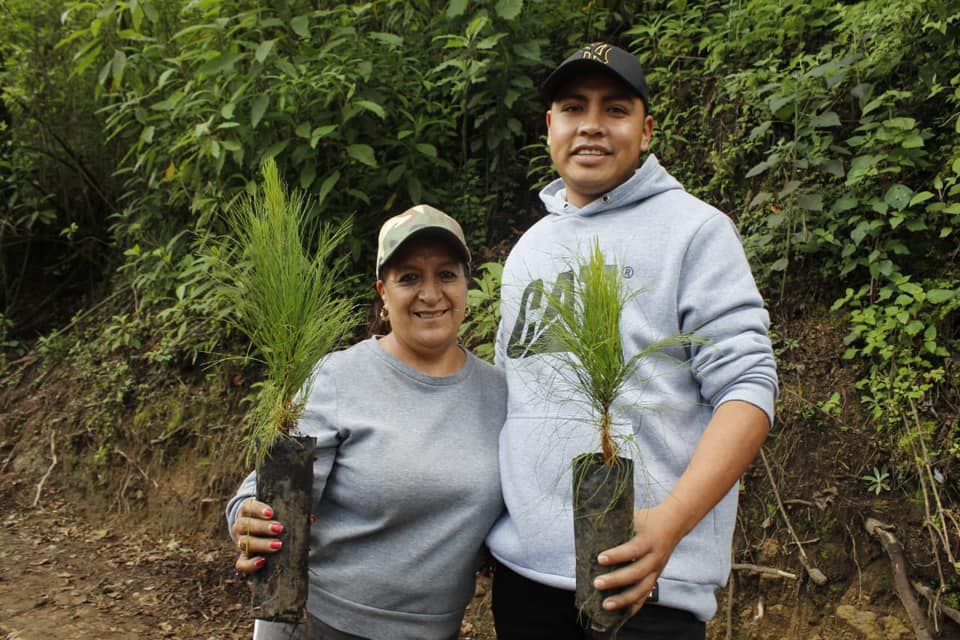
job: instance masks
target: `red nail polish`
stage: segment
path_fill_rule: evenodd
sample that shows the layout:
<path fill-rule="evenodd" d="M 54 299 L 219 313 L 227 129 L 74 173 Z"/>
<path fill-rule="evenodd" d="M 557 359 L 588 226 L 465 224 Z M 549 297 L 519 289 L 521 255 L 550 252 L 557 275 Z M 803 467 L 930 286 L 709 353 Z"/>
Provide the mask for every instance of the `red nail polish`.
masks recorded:
<path fill-rule="evenodd" d="M 255 563 L 255 567 L 258 569 L 262 568 L 265 564 L 267 560 L 263 558 L 259 558 Z"/>
<path fill-rule="evenodd" d="M 271 550 L 272 549 L 277 550 L 281 549 L 283 544 L 282 541 L 276 540 L 270 543 Z"/>
<path fill-rule="evenodd" d="M 271 524 L 270 527 L 270 531 L 275 534 L 279 534 L 283 532 L 284 528 L 283 525 L 279 524 Z"/>
<path fill-rule="evenodd" d="M 266 508 L 263 513 L 263 516 L 268 519 L 269 519 L 273 518 L 274 514 L 274 512 L 272 508 Z"/>

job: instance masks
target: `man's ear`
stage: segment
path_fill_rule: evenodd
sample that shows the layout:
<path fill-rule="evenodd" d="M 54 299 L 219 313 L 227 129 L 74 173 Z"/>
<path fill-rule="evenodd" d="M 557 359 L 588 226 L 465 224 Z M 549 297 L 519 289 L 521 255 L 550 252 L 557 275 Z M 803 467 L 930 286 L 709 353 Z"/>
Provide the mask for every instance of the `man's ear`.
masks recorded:
<path fill-rule="evenodd" d="M 546 123 L 547 127 L 547 142 L 549 145 L 550 139 L 550 130 L 552 119 L 552 111 L 547 109 L 545 116 Z"/>
<path fill-rule="evenodd" d="M 655 122 L 653 117 L 650 115 L 646 115 L 644 121 L 641 134 L 641 150 L 644 154 L 649 150 L 652 140 Z"/>

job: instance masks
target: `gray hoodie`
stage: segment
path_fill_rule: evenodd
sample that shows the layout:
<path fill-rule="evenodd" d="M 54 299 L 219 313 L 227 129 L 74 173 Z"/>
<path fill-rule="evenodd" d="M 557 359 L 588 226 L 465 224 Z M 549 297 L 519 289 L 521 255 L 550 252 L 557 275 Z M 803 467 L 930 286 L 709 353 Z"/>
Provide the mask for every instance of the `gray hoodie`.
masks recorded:
<path fill-rule="evenodd" d="M 635 508 L 650 508 L 662 502 L 686 468 L 715 409 L 727 400 L 747 401 L 766 412 L 772 423 L 778 384 L 768 330 L 769 320 L 732 221 L 719 211 L 692 196 L 651 155 L 628 181 L 581 209 L 566 202 L 563 180 L 555 181 L 540 194 L 549 214 L 528 230 L 513 249 L 503 271 L 502 318 L 497 341 L 497 363 L 505 368 L 509 392 L 507 419 L 500 436 L 501 483 L 507 510 L 486 539 L 494 556 L 516 572 L 539 583 L 572 591 L 575 586 L 570 462 L 577 454 L 599 450 L 599 436 L 589 423 L 589 407 L 568 382 L 571 376 L 544 337 L 549 318 L 540 288 L 560 287 L 575 275 L 576 265 L 597 241 L 608 262 L 623 273 L 628 289 L 636 294 L 620 319 L 625 359 L 648 347 L 680 334 L 697 336 L 696 344 L 671 346 L 644 360 L 614 409 L 614 428 L 624 443 L 620 454 L 635 459 Z M 725 585 L 730 569 L 730 555 L 738 495 L 736 485 L 678 546 L 660 578 L 659 604 L 689 611 L 705 621 L 716 612 L 715 588 Z"/>

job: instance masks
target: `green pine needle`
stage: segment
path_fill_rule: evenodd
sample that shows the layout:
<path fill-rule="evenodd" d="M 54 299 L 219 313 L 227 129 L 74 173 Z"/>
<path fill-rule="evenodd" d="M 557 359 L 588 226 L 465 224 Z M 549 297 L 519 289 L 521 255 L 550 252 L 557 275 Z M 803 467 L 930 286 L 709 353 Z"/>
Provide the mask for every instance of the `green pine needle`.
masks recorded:
<path fill-rule="evenodd" d="M 594 413 L 605 465 L 613 465 L 620 449 L 612 433 L 613 418 L 612 406 L 633 376 L 642 360 L 671 345 L 689 343 L 689 337 L 679 336 L 649 346 L 628 361 L 624 360 L 621 327 L 621 320 L 625 307 L 639 292 L 628 292 L 621 271 L 608 267 L 599 243 L 595 242 L 588 259 L 574 268 L 575 277 L 566 289 L 547 295 L 549 306 L 554 318 L 549 331 L 562 359 L 567 382 L 586 397 Z"/>
<path fill-rule="evenodd" d="M 228 223 L 233 237 L 227 241 L 240 261 L 227 267 L 230 277 L 226 292 L 233 305 L 233 322 L 247 337 L 265 364 L 265 377 L 248 418 L 247 459 L 261 462 L 275 441 L 289 434 L 302 411 L 302 401 L 297 400 L 318 361 L 349 338 L 357 319 L 357 306 L 354 299 L 342 296 L 340 291 L 346 266 L 345 258 L 336 256 L 336 251 L 349 235 L 351 220 L 336 227 L 323 225 L 317 234 L 315 255 L 309 256 L 305 248 L 307 201 L 301 192 L 288 193 L 281 179 L 275 162 L 271 158 L 263 166 L 263 185 L 254 196 L 242 199 L 228 214 Z"/>

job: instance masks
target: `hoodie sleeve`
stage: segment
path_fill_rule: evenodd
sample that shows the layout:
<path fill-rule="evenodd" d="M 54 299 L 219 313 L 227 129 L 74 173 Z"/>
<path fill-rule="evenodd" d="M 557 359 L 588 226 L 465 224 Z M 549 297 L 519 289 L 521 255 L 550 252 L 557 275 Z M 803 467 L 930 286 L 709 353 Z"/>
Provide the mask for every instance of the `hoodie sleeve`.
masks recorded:
<path fill-rule="evenodd" d="M 732 400 L 746 401 L 764 410 L 773 425 L 775 403 L 778 392 L 778 381 L 771 343 L 768 336 L 769 317 L 755 283 L 738 234 L 731 220 L 724 215 L 718 214 L 709 218 L 692 237 L 684 259 L 678 293 L 678 307 L 681 332 L 697 338 L 691 349 L 693 371 L 700 383 L 702 397 L 715 409 L 723 403 Z"/>

